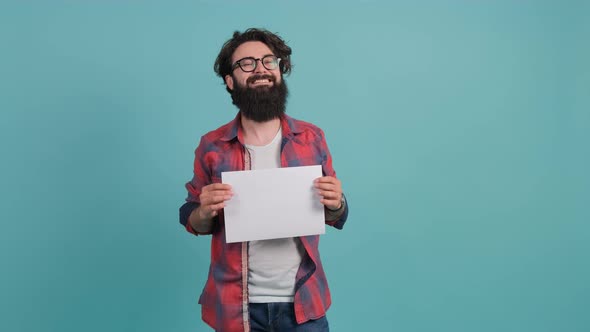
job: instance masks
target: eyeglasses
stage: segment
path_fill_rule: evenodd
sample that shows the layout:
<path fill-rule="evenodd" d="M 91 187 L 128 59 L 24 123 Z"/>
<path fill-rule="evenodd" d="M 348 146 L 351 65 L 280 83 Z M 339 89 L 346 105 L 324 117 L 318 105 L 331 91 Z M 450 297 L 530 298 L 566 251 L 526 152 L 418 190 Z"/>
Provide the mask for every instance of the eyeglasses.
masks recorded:
<path fill-rule="evenodd" d="M 273 55 L 267 55 L 261 58 L 246 57 L 236 61 L 232 67 L 232 71 L 239 67 L 242 71 L 247 72 L 252 72 L 256 69 L 258 61 L 262 62 L 263 67 L 268 70 L 272 70 L 276 69 L 279 65 L 281 59 Z"/>

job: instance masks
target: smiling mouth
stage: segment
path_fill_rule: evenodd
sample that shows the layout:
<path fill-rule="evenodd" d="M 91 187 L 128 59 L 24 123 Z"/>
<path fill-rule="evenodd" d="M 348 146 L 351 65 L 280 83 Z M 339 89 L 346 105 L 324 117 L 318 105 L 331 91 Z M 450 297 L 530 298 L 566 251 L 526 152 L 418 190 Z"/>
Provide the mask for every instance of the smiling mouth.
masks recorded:
<path fill-rule="evenodd" d="M 249 84 L 254 86 L 261 85 L 269 85 L 273 83 L 274 83 L 274 79 L 272 77 L 266 76 L 256 76 L 258 77 L 253 77 L 248 80 L 248 82 Z"/>
<path fill-rule="evenodd" d="M 254 84 L 268 84 L 272 82 L 268 79 L 258 79 L 251 83 Z"/>

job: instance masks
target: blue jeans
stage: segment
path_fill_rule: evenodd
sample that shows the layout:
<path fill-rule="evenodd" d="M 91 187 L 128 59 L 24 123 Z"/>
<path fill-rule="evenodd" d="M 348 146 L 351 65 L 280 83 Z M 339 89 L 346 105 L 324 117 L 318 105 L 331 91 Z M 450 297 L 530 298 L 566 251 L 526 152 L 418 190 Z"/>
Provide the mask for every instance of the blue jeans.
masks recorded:
<path fill-rule="evenodd" d="M 250 303 L 249 307 L 250 323 L 252 332 L 329 332 L 328 322 L 325 316 L 315 320 L 311 320 L 301 324 L 297 324 L 295 317 L 294 307 L 293 303 L 286 302 L 282 303 Z"/>

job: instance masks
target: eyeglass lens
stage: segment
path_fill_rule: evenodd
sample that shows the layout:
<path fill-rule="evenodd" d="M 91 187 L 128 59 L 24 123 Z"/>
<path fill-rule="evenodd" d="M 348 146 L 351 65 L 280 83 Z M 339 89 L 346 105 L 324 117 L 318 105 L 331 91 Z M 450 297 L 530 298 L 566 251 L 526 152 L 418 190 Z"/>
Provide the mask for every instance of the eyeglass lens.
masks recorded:
<path fill-rule="evenodd" d="M 257 59 L 252 57 L 248 57 L 237 61 L 237 63 L 244 72 L 250 72 L 255 70 L 257 65 L 258 60 L 260 60 L 264 68 L 268 70 L 273 70 L 277 68 L 279 60 L 276 56 L 272 55 L 267 55 L 261 59 Z"/>

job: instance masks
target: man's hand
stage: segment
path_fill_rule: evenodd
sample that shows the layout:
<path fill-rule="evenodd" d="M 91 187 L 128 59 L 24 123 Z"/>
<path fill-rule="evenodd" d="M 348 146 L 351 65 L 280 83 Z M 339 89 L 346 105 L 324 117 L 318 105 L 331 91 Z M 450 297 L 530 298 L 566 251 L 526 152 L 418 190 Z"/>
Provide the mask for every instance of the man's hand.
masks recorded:
<path fill-rule="evenodd" d="M 189 223 L 194 230 L 201 233 L 206 233 L 210 232 L 213 226 L 213 217 L 217 216 L 220 210 L 225 207 L 225 201 L 229 200 L 232 196 L 231 186 L 226 184 L 216 183 L 202 187 L 200 198 L 201 204 L 197 209 L 193 210 L 189 217 Z"/>
<path fill-rule="evenodd" d="M 232 189 L 230 185 L 218 183 L 214 183 L 203 187 L 200 196 L 201 205 L 198 209 L 198 215 L 201 220 L 205 220 L 210 219 L 218 215 L 219 211 L 225 207 L 225 201 L 229 200 L 233 195 Z"/>
<path fill-rule="evenodd" d="M 326 176 L 318 178 L 314 181 L 314 186 L 318 189 L 318 193 L 321 197 L 320 202 L 326 207 L 331 210 L 337 210 L 341 208 L 342 204 L 342 189 L 340 180 L 334 177 L 330 176 Z"/>
<path fill-rule="evenodd" d="M 200 197 L 201 201 L 201 205 L 197 208 L 193 210 L 188 218 L 189 223 L 194 230 L 200 233 L 209 233 L 213 227 L 213 217 L 219 214 L 219 211 L 225 207 L 225 202 L 233 196 L 233 193 L 229 184 L 213 183 L 202 188 Z"/>

